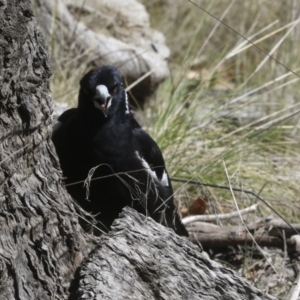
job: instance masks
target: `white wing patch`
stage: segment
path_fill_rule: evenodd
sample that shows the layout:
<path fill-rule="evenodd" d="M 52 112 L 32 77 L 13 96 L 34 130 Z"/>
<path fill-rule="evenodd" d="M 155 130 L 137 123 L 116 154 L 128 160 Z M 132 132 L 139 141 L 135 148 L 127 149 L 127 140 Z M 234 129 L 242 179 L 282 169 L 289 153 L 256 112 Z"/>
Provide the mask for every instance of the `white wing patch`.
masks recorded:
<path fill-rule="evenodd" d="M 140 160 L 143 166 L 146 170 L 154 179 L 158 180 L 157 176 L 155 172 L 156 171 L 152 171 L 149 165 L 146 161 L 145 159 L 144 159 L 140 156 L 138 151 L 135 152 L 137 156 Z"/>
<path fill-rule="evenodd" d="M 168 176 L 166 171 L 165 169 L 162 177 L 161 182 L 164 186 L 169 186 Z"/>
<path fill-rule="evenodd" d="M 140 160 L 143 166 L 146 170 L 153 178 L 161 183 L 165 186 L 169 186 L 168 177 L 168 176 L 165 170 L 164 171 L 163 175 L 161 180 L 158 179 L 155 171 L 151 170 L 150 166 L 149 165 L 145 159 L 144 159 L 140 156 L 138 151 L 135 152 L 137 156 Z"/>

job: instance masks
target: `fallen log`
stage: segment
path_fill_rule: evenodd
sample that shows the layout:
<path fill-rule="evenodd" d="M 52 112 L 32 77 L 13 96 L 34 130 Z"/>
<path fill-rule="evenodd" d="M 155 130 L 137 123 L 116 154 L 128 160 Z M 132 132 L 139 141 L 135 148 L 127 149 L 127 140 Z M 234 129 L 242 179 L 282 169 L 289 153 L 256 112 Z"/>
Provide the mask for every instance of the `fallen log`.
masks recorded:
<path fill-rule="evenodd" d="M 200 243 L 205 248 L 212 248 L 216 247 L 220 248 L 224 247 L 249 244 L 253 244 L 254 240 L 260 246 L 283 248 L 285 243 L 290 251 L 299 251 L 298 239 L 295 239 L 295 235 L 300 229 L 300 224 L 292 224 L 289 226 L 283 221 L 279 219 L 274 219 L 271 217 L 265 217 L 267 218 L 260 219 L 245 226 L 241 225 L 235 226 L 221 226 L 204 222 L 199 222 L 189 223 L 186 225 L 190 235 L 189 240 L 195 243 Z"/>

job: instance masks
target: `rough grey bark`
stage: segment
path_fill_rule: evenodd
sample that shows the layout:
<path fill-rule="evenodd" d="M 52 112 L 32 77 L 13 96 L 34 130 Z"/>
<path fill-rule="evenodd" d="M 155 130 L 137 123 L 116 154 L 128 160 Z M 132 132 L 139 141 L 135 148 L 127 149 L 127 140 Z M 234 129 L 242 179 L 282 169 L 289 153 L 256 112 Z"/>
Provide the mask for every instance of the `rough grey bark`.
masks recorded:
<path fill-rule="evenodd" d="M 49 62 L 41 33 L 36 27 L 33 18 L 30 1 L 7 0 L 0 0 L 0 299 L 62 299 L 66 297 L 69 284 L 75 270 L 82 258 L 87 252 L 86 239 L 83 235 L 76 216 L 70 197 L 62 186 L 61 175 L 58 162 L 52 142 L 50 142 L 52 122 L 52 101 L 48 94 L 50 73 Z"/>
<path fill-rule="evenodd" d="M 48 94 L 50 70 L 43 39 L 34 22 L 29 0 L 0 0 L 0 299 L 69 299 L 69 286 L 72 282 L 72 297 L 90 299 L 160 299 L 248 299 L 275 299 L 261 293 L 229 270 L 220 267 L 214 262 L 204 259 L 195 246 L 176 236 L 169 230 L 129 209 L 122 216 L 109 235 L 98 239 L 82 231 L 70 197 L 63 186 L 58 160 L 51 141 L 52 113 L 52 101 Z M 98 240 L 99 248 L 88 255 Z M 86 256 L 85 262 L 81 265 L 82 261 Z"/>
<path fill-rule="evenodd" d="M 250 299 L 255 300 L 261 299 L 270 300 L 275 298 L 265 294 L 252 286 L 232 271 L 204 257 L 197 246 L 176 235 L 173 231 L 158 224 L 150 218 L 146 218 L 130 208 L 125 208 L 120 218 L 115 222 L 111 232 L 101 240 L 101 244 L 84 262 L 76 274 L 76 286 L 71 297 L 72 300 L 87 299 L 110 299 L 115 300 L 128 299 L 132 300 L 149 299 L 173 299 L 238 300 Z"/>

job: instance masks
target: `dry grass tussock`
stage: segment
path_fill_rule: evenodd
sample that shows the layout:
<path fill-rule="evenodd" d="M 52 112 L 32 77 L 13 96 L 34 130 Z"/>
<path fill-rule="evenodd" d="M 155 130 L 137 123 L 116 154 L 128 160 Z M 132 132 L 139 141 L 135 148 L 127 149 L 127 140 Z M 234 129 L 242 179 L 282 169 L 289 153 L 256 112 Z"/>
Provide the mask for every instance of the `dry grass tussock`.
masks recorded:
<path fill-rule="evenodd" d="M 257 193 L 286 218 L 291 222 L 300 222 L 300 199 L 299 194 L 300 166 L 299 150 L 300 74 L 300 2 L 296 0 L 284 1 L 271 1 L 265 0 L 251 1 L 205 0 L 185 1 L 181 0 L 147 1 L 143 0 L 151 16 L 151 24 L 166 35 L 168 44 L 172 52 L 170 61 L 171 77 L 165 81 L 139 114 L 144 126 L 156 140 L 162 149 L 171 176 L 246 189 Z M 268 253 L 263 257 L 254 250 L 240 257 L 239 269 L 241 273 L 263 288 L 282 298 L 288 289 L 287 278 L 293 278 L 286 264 L 286 257 Z M 78 82 L 85 67 L 83 57 L 60 48 L 50 39 L 48 44 L 52 58 L 53 71 L 52 90 L 54 99 L 74 104 L 77 98 Z M 198 187 L 188 184 L 174 183 L 176 199 L 180 207 L 184 207 L 200 195 L 205 195 L 209 202 L 207 213 L 223 213 L 250 206 L 259 200 L 245 193 L 234 193 L 210 187 Z M 273 213 L 261 202 L 256 216 L 260 217 Z M 265 273 L 273 280 L 271 285 L 262 280 L 256 281 L 263 272 L 259 266 L 263 266 Z M 233 222 L 242 224 L 241 219 Z M 236 259 L 240 256 L 235 253 Z"/>

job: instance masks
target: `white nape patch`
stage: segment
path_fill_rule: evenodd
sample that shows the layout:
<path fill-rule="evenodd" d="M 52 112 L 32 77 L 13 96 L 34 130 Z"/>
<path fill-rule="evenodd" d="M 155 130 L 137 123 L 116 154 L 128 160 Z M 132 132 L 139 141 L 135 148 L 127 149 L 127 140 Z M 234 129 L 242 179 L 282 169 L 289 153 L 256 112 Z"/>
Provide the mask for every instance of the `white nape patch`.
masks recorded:
<path fill-rule="evenodd" d="M 166 172 L 166 171 L 165 169 L 162 177 L 161 182 L 164 186 L 169 186 L 168 176 Z"/>
<path fill-rule="evenodd" d="M 130 113 L 129 108 L 128 100 L 128 96 L 125 90 L 124 89 L 125 97 L 125 108 L 126 106 L 125 114 L 129 114 Z"/>
<path fill-rule="evenodd" d="M 153 179 L 158 180 L 157 176 L 155 171 L 152 171 L 149 165 L 146 161 L 145 159 L 144 159 L 140 156 L 138 151 L 135 151 L 136 154 L 139 159 L 140 159 L 143 166 L 146 170 L 153 178 Z"/>

